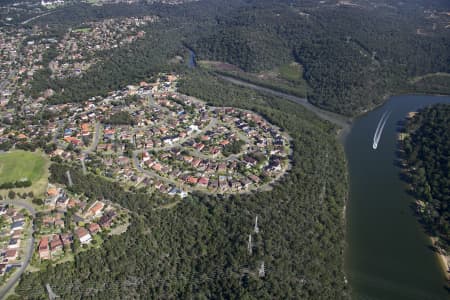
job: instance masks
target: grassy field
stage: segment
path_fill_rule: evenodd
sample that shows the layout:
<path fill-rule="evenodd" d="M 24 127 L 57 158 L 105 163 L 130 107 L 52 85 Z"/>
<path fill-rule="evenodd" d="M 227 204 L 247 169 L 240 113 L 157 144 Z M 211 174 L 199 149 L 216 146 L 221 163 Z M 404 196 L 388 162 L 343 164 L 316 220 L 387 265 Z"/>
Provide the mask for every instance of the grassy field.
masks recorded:
<path fill-rule="evenodd" d="M 43 176 L 44 172 L 44 168 L 46 164 L 46 160 L 41 153 L 37 153 L 22 151 L 14 151 L 8 153 L 0 154 L 0 183 L 11 182 L 19 180 L 23 178 L 27 178 L 33 182 L 37 181 Z"/>
<path fill-rule="evenodd" d="M 45 191 L 47 185 L 48 175 L 48 168 L 49 162 L 42 152 L 30 152 L 19 150 L 0 154 L 0 183 L 11 182 L 26 178 L 32 182 L 32 186 L 28 188 L 14 189 L 19 191 L 32 191 L 37 195 L 42 195 Z"/>
<path fill-rule="evenodd" d="M 303 69 L 302 65 L 299 64 L 294 62 L 289 64 L 284 65 L 279 68 L 280 77 L 289 81 L 296 82 L 301 82 L 303 79 Z"/>
<path fill-rule="evenodd" d="M 74 29 L 73 32 L 84 32 L 82 33 L 90 32 L 91 30 L 91 28 L 89 27 L 86 27 L 82 28 Z"/>
<path fill-rule="evenodd" d="M 257 73 L 252 73 L 246 72 L 233 65 L 227 63 L 215 61 L 206 61 L 198 61 L 198 65 L 203 69 L 225 75 L 235 77 L 248 82 L 301 97 L 307 97 L 308 89 L 309 88 L 307 83 L 303 77 L 303 66 L 295 62 L 288 63 L 272 70 L 269 70 Z"/>
<path fill-rule="evenodd" d="M 426 74 L 422 76 L 418 76 L 411 79 L 410 80 L 411 83 L 416 83 L 423 80 L 428 78 L 439 77 L 445 77 L 449 78 L 450 76 L 450 74 L 449 73 L 445 73 L 440 72 L 436 73 L 432 73 Z"/>

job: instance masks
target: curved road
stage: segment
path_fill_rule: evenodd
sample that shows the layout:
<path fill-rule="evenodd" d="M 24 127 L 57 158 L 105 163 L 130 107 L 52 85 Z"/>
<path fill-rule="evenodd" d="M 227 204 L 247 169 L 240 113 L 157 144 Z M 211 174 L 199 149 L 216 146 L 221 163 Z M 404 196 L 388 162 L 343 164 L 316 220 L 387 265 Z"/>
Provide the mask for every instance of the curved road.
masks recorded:
<path fill-rule="evenodd" d="M 25 249 L 24 258 L 21 263 L 21 267 L 17 270 L 14 273 L 8 280 L 6 283 L 1 286 L 0 291 L 0 299 L 3 299 L 12 287 L 19 281 L 20 277 L 24 272 L 30 262 L 33 253 L 34 245 L 34 236 L 33 238 L 34 225 L 33 220 L 32 223 L 29 227 L 28 232 L 30 239 L 28 242 L 27 248 Z M 12 205 L 26 209 L 30 212 L 34 220 L 36 212 L 32 205 L 24 201 L 16 200 L 5 200 L 0 202 L 0 204 L 7 204 Z"/>
<path fill-rule="evenodd" d="M 243 81 L 232 77 L 221 75 L 216 75 L 220 78 L 227 81 L 237 85 L 243 86 L 261 92 L 284 98 L 291 101 L 301 105 L 315 114 L 322 119 L 330 122 L 340 127 L 345 131 L 351 124 L 351 119 L 347 118 L 344 116 L 331 112 L 321 109 L 311 104 L 306 98 L 302 98 L 292 95 L 281 92 L 254 84 Z"/>

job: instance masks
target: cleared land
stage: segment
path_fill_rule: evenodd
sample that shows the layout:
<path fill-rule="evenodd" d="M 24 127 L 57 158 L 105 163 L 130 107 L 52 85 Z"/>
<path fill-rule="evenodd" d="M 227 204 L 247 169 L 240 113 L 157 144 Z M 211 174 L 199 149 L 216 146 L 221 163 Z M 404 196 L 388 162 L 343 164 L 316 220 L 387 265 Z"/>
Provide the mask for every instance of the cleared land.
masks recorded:
<path fill-rule="evenodd" d="M 32 191 L 36 196 L 44 193 L 46 188 L 48 173 L 48 159 L 40 152 L 30 152 L 19 150 L 0 154 L 0 184 L 7 182 L 13 182 L 25 178 L 29 179 L 32 183 L 32 186 L 28 188 L 14 189 L 12 190 L 25 191 Z M 5 190 L 1 191 L 4 195 Z"/>
<path fill-rule="evenodd" d="M 410 82 L 412 83 L 416 83 L 423 80 L 428 78 L 439 77 L 450 77 L 450 75 L 449 73 L 445 73 L 439 72 L 437 73 L 430 73 L 422 76 L 418 76 L 411 79 Z"/>
<path fill-rule="evenodd" d="M 301 97 L 306 97 L 309 89 L 308 85 L 303 77 L 303 66 L 295 62 L 288 63 L 272 70 L 269 70 L 258 73 L 251 73 L 245 72 L 236 66 L 227 63 L 215 61 L 208 61 L 204 60 L 198 62 L 199 66 L 203 69 L 219 73 L 223 75 L 230 76 L 255 84 L 263 86 L 283 92 L 295 95 Z"/>
<path fill-rule="evenodd" d="M 91 28 L 89 27 L 84 27 L 82 28 L 74 29 L 73 32 L 87 32 L 91 31 Z"/>
<path fill-rule="evenodd" d="M 279 68 L 279 76 L 282 78 L 292 82 L 297 82 L 302 83 L 303 79 L 303 66 L 299 64 L 294 62 L 289 64 L 284 65 Z"/>

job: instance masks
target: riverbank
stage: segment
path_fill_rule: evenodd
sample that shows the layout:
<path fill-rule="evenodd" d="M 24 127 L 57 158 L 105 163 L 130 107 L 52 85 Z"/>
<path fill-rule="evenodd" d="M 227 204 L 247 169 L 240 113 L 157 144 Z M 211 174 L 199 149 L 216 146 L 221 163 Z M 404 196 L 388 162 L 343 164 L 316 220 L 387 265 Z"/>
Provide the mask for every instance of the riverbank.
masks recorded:
<path fill-rule="evenodd" d="M 410 178 L 413 176 L 411 172 L 414 168 L 414 166 L 410 164 L 406 156 L 401 157 L 400 153 L 406 154 L 404 152 L 405 143 L 404 145 L 404 139 L 410 135 L 405 126 L 403 126 L 399 131 L 397 142 L 398 144 L 398 150 L 399 155 L 398 158 L 401 162 L 401 167 L 403 174 Z M 450 257 L 448 254 L 444 254 L 445 251 L 441 249 L 438 243 L 439 240 L 438 237 L 427 234 L 431 242 L 431 245 L 437 257 L 445 277 L 447 281 L 450 281 L 450 263 L 449 265 Z M 415 204 L 417 218 L 421 219 L 423 211 L 426 206 L 425 202 L 417 198 L 416 197 Z M 405 124 L 414 117 L 418 113 L 415 111 L 410 111 L 405 118 Z M 413 191 L 414 187 L 410 184 L 408 184 L 409 188 Z"/>
<path fill-rule="evenodd" d="M 342 209 L 344 221 L 347 225 L 346 235 L 347 273 L 354 294 L 363 297 L 385 297 L 382 299 L 397 299 L 401 298 L 416 299 L 426 299 L 432 296 L 439 300 L 447 293 L 442 284 L 447 285 L 442 276 L 442 258 L 437 259 L 436 253 L 430 253 L 428 238 L 417 226 L 417 219 L 409 213 L 411 200 L 399 181 L 398 168 L 391 163 L 393 158 L 390 153 L 394 154 L 396 148 L 394 139 L 385 140 L 386 136 L 394 133 L 396 125 L 395 119 L 401 120 L 408 111 L 420 108 L 433 103 L 447 102 L 447 99 L 435 99 L 440 97 L 411 95 L 393 96 L 385 94 L 382 102 L 352 119 L 348 118 L 344 124 L 324 118 L 318 109 L 304 99 L 238 80 L 218 75 L 221 79 L 264 93 L 284 98 L 303 106 L 323 120 L 327 120 L 341 128 L 337 130 L 337 138 L 346 148 L 345 158 L 349 176 L 353 177 L 348 196 Z M 395 109 L 383 138 L 382 147 L 375 151 L 361 142 L 373 134 L 374 126 L 380 117 L 383 108 Z M 391 255 L 394 253 L 405 253 L 401 256 Z M 401 99 L 409 101 L 397 102 Z M 395 230 L 391 224 L 396 224 Z M 406 273 L 401 270 L 411 270 Z M 373 258 L 367 261 L 367 257 Z"/>
<path fill-rule="evenodd" d="M 440 263 L 445 277 L 447 281 L 450 281 L 450 266 L 449 262 L 450 260 L 450 256 L 444 254 L 439 251 L 436 251 L 436 254 L 438 258 Z M 437 245 L 436 247 L 437 239 L 436 237 L 431 237 L 430 235 L 430 239 L 432 244 L 435 249 L 438 249 Z"/>
<path fill-rule="evenodd" d="M 436 103 L 450 103 L 450 98 L 429 96 L 409 95 L 405 96 L 393 96 L 381 106 L 356 118 L 344 143 L 350 178 L 349 200 L 347 205 L 346 228 L 347 245 L 346 250 L 346 271 L 354 299 L 384 299 L 388 300 L 405 299 L 419 300 L 428 299 L 448 299 L 447 282 L 443 277 L 442 265 L 435 252 L 431 251 L 430 237 L 426 235 L 423 229 L 418 223 L 417 218 L 412 212 L 411 205 L 415 200 L 406 190 L 405 182 L 401 180 L 397 157 L 398 145 L 397 138 L 399 125 L 409 112 L 418 110 Z M 376 151 L 372 147 L 372 137 L 380 119 L 387 110 L 392 112 L 384 130 Z"/>

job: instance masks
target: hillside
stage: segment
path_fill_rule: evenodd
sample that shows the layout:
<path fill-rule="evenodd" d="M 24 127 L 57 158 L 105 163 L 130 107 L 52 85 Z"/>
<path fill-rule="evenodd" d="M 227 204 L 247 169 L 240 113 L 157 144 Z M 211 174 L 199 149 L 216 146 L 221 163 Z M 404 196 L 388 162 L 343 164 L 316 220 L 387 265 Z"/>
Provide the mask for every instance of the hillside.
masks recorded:
<path fill-rule="evenodd" d="M 431 235 L 439 238 L 439 247 L 447 251 L 449 250 L 450 240 L 450 214 L 448 208 L 450 201 L 450 187 L 449 182 L 450 171 L 449 167 L 450 147 L 450 105 L 441 104 L 430 107 L 423 110 L 407 121 L 405 128 L 408 137 L 404 140 L 404 146 L 405 156 L 408 166 L 409 179 L 415 195 L 421 201 L 418 207 L 418 211 L 427 229 Z"/>
<path fill-rule="evenodd" d="M 160 196 L 149 197 L 143 192 L 127 192 L 114 183 L 93 175 L 83 176 L 80 170 L 72 169 L 73 186 L 69 190 L 90 197 L 108 198 L 133 211 L 133 220 L 126 234 L 114 237 L 105 242 L 102 249 L 85 252 L 77 256 L 74 264 L 68 263 L 25 276 L 16 290 L 22 300 L 46 297 L 45 283 L 49 283 L 56 294 L 65 299 L 93 298 L 105 299 L 129 297 L 134 298 L 198 298 L 345 299 L 350 295 L 345 283 L 343 269 L 344 230 L 342 210 L 346 196 L 346 174 L 342 151 L 335 138 L 335 128 L 318 120 L 299 106 L 281 99 L 260 96 L 254 92 L 219 81 L 205 73 L 196 72 L 185 78 L 180 87 L 181 92 L 199 97 L 215 105 L 230 105 L 256 111 L 275 124 L 285 129 L 293 138 L 294 150 L 292 157 L 294 164 L 291 170 L 271 191 L 225 197 L 215 197 L 202 194 L 192 194 L 175 207 L 168 209 L 153 209 Z M 51 169 L 51 182 L 67 183 L 65 173 L 68 167 L 63 164 L 54 164 Z M 256 235 L 253 231 L 255 216 L 259 218 L 260 232 Z M 248 251 L 248 235 L 253 234 L 252 253 Z M 262 261 L 265 266 L 265 276 L 258 276 Z"/>

